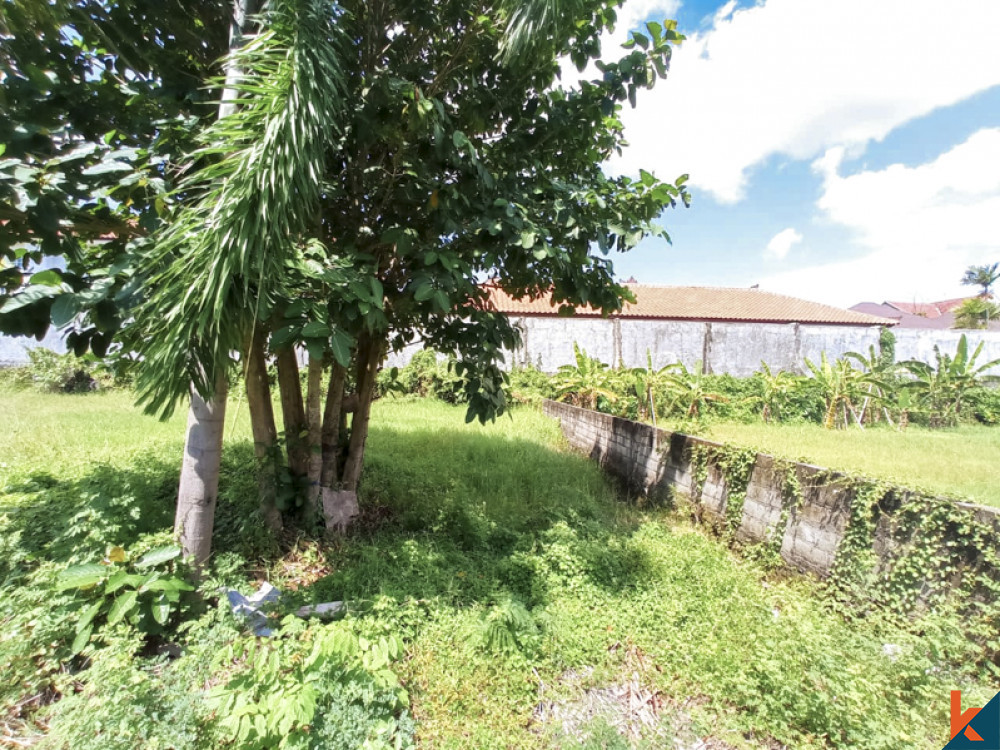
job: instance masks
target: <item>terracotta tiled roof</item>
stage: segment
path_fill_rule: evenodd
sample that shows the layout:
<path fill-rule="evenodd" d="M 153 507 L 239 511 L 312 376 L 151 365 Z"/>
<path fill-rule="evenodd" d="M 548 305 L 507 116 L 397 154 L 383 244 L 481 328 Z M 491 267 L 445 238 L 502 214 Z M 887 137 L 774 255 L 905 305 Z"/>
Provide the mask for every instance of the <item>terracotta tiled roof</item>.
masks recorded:
<path fill-rule="evenodd" d="M 903 312 L 931 319 L 935 319 L 953 310 L 971 297 L 966 297 L 926 303 L 886 302 L 884 304 L 894 307 Z"/>
<path fill-rule="evenodd" d="M 619 316 L 625 318 L 787 323 L 793 322 L 844 325 L 896 325 L 895 320 L 842 309 L 783 295 L 752 289 L 705 287 L 676 287 L 627 284 L 636 296 L 636 303 L 627 303 Z M 533 300 L 526 299 L 518 300 L 495 288 L 491 293 L 491 302 L 496 310 L 514 315 L 558 316 L 558 307 L 553 305 L 549 295 Z M 589 307 L 576 309 L 575 316 L 599 317 L 600 313 Z"/>

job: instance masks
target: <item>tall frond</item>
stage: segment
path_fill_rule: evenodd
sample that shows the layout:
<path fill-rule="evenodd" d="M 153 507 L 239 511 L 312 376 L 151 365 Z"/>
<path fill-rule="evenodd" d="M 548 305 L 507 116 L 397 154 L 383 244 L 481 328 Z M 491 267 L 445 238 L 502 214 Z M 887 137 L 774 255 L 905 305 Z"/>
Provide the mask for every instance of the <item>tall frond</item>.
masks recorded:
<path fill-rule="evenodd" d="M 239 106 L 208 129 L 195 160 L 204 164 L 177 192 L 186 203 L 173 223 L 160 235 L 144 265 L 150 291 L 136 319 L 149 321 L 140 348 L 143 364 L 137 383 L 139 401 L 148 411 L 168 415 L 192 385 L 205 397 L 212 393 L 216 375 L 227 368 L 259 306 L 272 296 L 298 239 L 315 221 L 327 159 L 339 136 L 337 125 L 343 118 L 347 78 L 342 63 L 350 43 L 338 22 L 340 8 L 326 0 L 273 0 L 260 20 L 263 31 L 231 56 L 230 62 L 243 72 L 238 84 Z"/>
<path fill-rule="evenodd" d="M 554 40 L 559 36 L 567 35 L 567 30 L 573 28 L 585 6 L 583 0 L 511 0 L 505 4 L 508 13 L 506 30 L 501 49 L 501 58 L 504 63 L 527 58 L 542 50 L 555 48 Z"/>

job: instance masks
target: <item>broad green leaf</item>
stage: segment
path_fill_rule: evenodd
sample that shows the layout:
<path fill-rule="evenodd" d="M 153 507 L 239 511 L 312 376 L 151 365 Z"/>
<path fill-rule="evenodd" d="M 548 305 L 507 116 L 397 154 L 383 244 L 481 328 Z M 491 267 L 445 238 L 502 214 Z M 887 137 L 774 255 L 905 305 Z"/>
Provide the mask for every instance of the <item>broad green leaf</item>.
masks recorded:
<path fill-rule="evenodd" d="M 180 555 L 182 551 L 180 547 L 174 546 L 168 546 L 153 550 L 145 554 L 135 565 L 138 568 L 142 568 L 160 565 L 176 558 Z"/>
<path fill-rule="evenodd" d="M 137 603 L 138 592 L 134 590 L 129 590 L 114 600 L 108 615 L 108 624 L 113 625 L 119 622 L 133 610 Z"/>
<path fill-rule="evenodd" d="M 329 325 L 319 321 L 310 321 L 302 328 L 301 335 L 304 337 L 321 338 L 330 336 L 331 332 Z"/>
<path fill-rule="evenodd" d="M 80 311 L 79 305 L 77 299 L 74 294 L 67 293 L 58 297 L 53 304 L 50 313 L 52 325 L 59 328 L 67 324 L 73 320 Z"/>
<path fill-rule="evenodd" d="M 125 570 L 120 570 L 109 578 L 104 589 L 105 593 L 113 593 L 126 585 L 135 588 L 142 584 L 144 576 L 136 574 L 132 574 Z"/>
<path fill-rule="evenodd" d="M 159 625 L 165 625 L 170 615 L 171 606 L 169 601 L 165 594 L 161 593 L 151 605 L 151 612 L 154 619 Z"/>
<path fill-rule="evenodd" d="M 76 631 L 78 634 L 90 627 L 94 618 L 104 603 L 105 599 L 100 599 L 87 607 L 83 612 L 76 626 Z"/>
<path fill-rule="evenodd" d="M 141 587 L 145 591 L 189 591 L 194 590 L 194 587 L 181 579 L 174 577 L 168 577 L 164 578 L 157 578 L 146 583 Z"/>
<path fill-rule="evenodd" d="M 6 298 L 1 309 L 5 314 L 47 298 L 50 298 L 60 293 L 60 287 L 42 285 L 28 287 L 18 294 Z"/>
<path fill-rule="evenodd" d="M 57 590 L 61 591 L 73 588 L 81 588 L 94 585 L 105 578 L 109 571 L 107 566 L 96 564 L 85 564 L 68 568 L 60 574 L 57 585 Z"/>
<path fill-rule="evenodd" d="M 102 162 L 82 171 L 81 174 L 87 176 L 96 176 L 111 173 L 132 172 L 134 168 L 130 163 L 111 161 Z"/>
<path fill-rule="evenodd" d="M 340 365 L 345 367 L 349 366 L 351 358 L 351 350 L 355 341 L 347 334 L 339 329 L 334 331 L 329 343 L 334 358 Z"/>
<path fill-rule="evenodd" d="M 93 632 L 93 625 L 91 624 L 79 632 L 76 636 L 71 646 L 71 653 L 75 655 L 81 652 L 87 645 Z"/>
<path fill-rule="evenodd" d="M 59 286 L 62 282 L 62 277 L 58 270 L 52 269 L 48 269 L 34 274 L 30 277 L 30 283 L 51 286 Z"/>

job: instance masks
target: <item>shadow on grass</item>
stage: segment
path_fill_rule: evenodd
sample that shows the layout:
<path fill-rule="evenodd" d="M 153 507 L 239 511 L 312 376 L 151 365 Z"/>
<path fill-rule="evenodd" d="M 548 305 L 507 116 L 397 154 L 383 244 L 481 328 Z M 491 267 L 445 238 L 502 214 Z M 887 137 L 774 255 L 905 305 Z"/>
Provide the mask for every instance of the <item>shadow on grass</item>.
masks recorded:
<path fill-rule="evenodd" d="M 92 465 L 82 475 L 60 479 L 47 472 L 36 472 L 6 487 L 0 497 L 0 582 L 7 578 L 17 567 L 26 568 L 43 561 L 80 563 L 100 560 L 110 545 L 129 545 L 144 534 L 169 531 L 173 525 L 180 461 L 180 455 L 168 457 L 165 450 L 152 449 L 138 454 L 128 468 L 107 464 Z M 215 547 L 218 552 L 234 551 L 250 561 L 275 553 L 277 547 L 265 528 L 257 510 L 257 490 L 253 449 L 249 443 L 227 445 L 224 453 L 215 528 Z"/>
<path fill-rule="evenodd" d="M 639 546 L 630 542 L 639 517 L 597 467 L 583 457 L 555 450 L 533 440 L 465 428 L 437 428 L 431 423 L 426 428 L 408 429 L 382 425 L 372 427 L 362 488 L 362 520 L 346 539 L 335 540 L 325 548 L 326 565 L 334 571 L 297 595 L 304 602 L 339 600 L 362 602 L 385 596 L 398 600 L 444 599 L 456 605 L 496 602 L 513 596 L 531 608 L 545 602 L 554 586 L 578 585 L 580 581 L 611 590 L 642 587 L 651 577 L 651 564 Z"/>
<path fill-rule="evenodd" d="M 582 579 L 611 591 L 640 586 L 649 578 L 649 563 L 630 541 L 637 517 L 599 468 L 584 458 L 554 450 L 537 441 L 494 430 L 460 427 L 449 416 L 418 427 L 373 426 L 362 487 L 363 517 L 347 537 L 327 537 L 320 548 L 330 574 L 295 595 L 304 601 L 370 600 L 383 595 L 399 600 L 443 598 L 456 604 L 487 603 L 512 595 L 531 607 L 546 601 L 552 588 Z M 140 452 L 127 467 L 97 464 L 76 477 L 62 478 L 43 472 L 33 473 L 0 496 L 0 582 L 16 568 L 29 569 L 38 562 L 76 563 L 98 561 L 112 544 L 130 545 L 143 534 L 169 531 L 172 526 L 180 460 L 171 447 Z M 249 562 L 279 569 L 280 549 L 258 513 L 255 461 L 250 443 L 228 444 L 224 453 L 214 544 L 216 556 L 231 552 Z"/>

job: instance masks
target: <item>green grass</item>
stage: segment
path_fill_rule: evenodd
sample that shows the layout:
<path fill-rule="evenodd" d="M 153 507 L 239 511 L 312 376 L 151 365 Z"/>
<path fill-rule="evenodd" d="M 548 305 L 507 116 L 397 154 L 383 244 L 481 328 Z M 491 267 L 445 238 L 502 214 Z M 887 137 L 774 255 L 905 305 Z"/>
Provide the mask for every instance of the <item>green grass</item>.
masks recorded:
<path fill-rule="evenodd" d="M 216 542 L 217 556 L 245 559 L 244 573 L 294 592 L 288 605 L 342 599 L 351 603 L 350 626 L 372 637 L 393 633 L 404 640 L 406 654 L 395 666 L 409 690 L 420 748 L 673 747 L 673 739 L 711 738 L 719 748 L 940 748 L 947 739 L 949 689 L 963 687 L 968 705 L 983 705 L 997 688 L 970 676 L 977 649 L 962 640 L 946 616 L 926 619 L 906 633 L 876 619 L 850 623 L 831 610 L 818 584 L 807 579 L 774 577 L 664 509 L 639 508 L 623 499 L 592 462 L 568 452 L 554 423 L 528 407 L 487 426 L 463 424 L 463 410 L 436 402 L 386 399 L 375 405 L 359 523 L 349 537 L 318 542 L 304 539 L 282 552 L 267 542 L 254 515 L 252 454 L 238 417 L 224 467 Z M 45 618 L 63 601 L 45 593 L 43 572 L 70 560 L 93 559 L 109 543 L 131 544 L 139 534 L 169 530 L 184 416 L 163 424 L 134 412 L 126 394 L 76 396 L 0 395 L 0 413 L 15 415 L 0 433 L 4 465 L 0 479 L 0 583 L 0 661 L 10 666 L 0 683 L 3 703 L 37 688 L 25 675 L 40 664 L 63 670 L 54 659 L 64 632 Z M 92 702 L 72 698 L 49 709 L 53 746 L 157 747 L 151 737 L 185 736 L 189 747 L 216 747 L 200 694 L 201 686 L 219 679 L 205 645 L 181 639 L 193 655 L 153 667 L 150 657 L 136 655 L 126 666 L 96 654 Z M 582 706 L 600 689 L 631 682 L 659 706 L 658 720 L 628 741 L 616 736 L 598 714 L 576 742 L 555 723 L 537 720 L 539 705 Z M 143 734 L 114 733 L 106 727 L 130 727 L 142 717 Z M 191 638 L 228 633 L 198 625 Z M 887 658 L 883 644 L 897 646 L 899 656 Z M 87 682 L 87 670 L 72 679 Z"/>
<path fill-rule="evenodd" d="M 912 427 L 904 431 L 882 428 L 827 430 L 818 425 L 713 423 L 701 435 L 712 439 L 756 448 L 764 452 L 821 466 L 893 481 L 901 485 L 942 495 L 1000 507 L 1000 486 L 997 458 L 1000 454 L 1000 428 L 972 425 L 940 430 Z"/>

